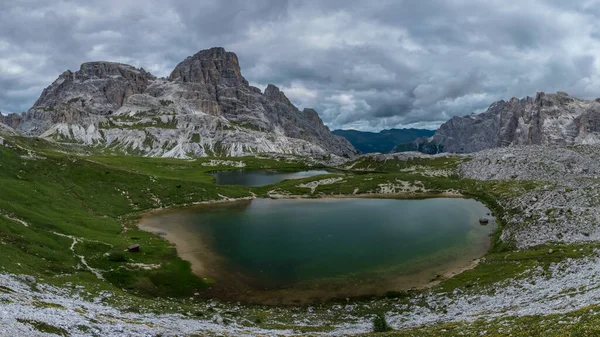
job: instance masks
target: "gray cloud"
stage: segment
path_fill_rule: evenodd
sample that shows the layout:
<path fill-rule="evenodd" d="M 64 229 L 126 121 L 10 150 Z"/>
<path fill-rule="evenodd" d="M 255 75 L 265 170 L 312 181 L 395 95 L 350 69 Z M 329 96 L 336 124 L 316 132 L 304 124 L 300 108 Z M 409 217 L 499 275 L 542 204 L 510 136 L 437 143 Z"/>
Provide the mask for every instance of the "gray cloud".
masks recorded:
<path fill-rule="evenodd" d="M 554 92 L 561 89 L 581 98 L 600 97 L 600 1 L 567 2 L 556 0 L 507 1 L 503 0 L 478 1 L 474 0 L 387 1 L 333 0 L 192 1 L 104 0 L 77 1 L 5 0 L 0 5 L 0 111 L 17 112 L 27 110 L 45 87 L 66 69 L 77 70 L 82 62 L 98 60 L 117 61 L 143 67 L 158 76 L 166 76 L 178 62 L 200 50 L 214 46 L 222 46 L 238 54 L 244 76 L 252 83 L 262 88 L 268 83 L 277 84 L 298 107 L 314 107 L 331 128 L 354 128 L 368 130 L 405 126 L 434 128 L 452 116 L 482 111 L 496 100 L 534 95 L 536 91 Z"/>

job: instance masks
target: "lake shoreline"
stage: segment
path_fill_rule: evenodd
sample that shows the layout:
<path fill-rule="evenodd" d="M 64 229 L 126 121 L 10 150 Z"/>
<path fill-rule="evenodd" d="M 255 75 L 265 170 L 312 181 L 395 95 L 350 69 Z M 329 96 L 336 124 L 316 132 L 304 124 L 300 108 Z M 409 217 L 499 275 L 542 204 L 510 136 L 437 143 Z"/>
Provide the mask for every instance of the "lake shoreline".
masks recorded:
<path fill-rule="evenodd" d="M 165 212 L 169 213 L 184 208 L 190 208 L 198 206 L 209 206 L 213 204 L 222 204 L 251 202 L 257 197 L 244 197 L 200 202 L 181 207 L 158 209 L 144 213 L 137 225 L 139 229 L 153 233 L 173 244 L 179 257 L 189 262 L 193 273 L 199 277 L 220 280 L 207 292 L 208 297 L 226 300 L 258 304 L 277 305 L 288 305 L 309 304 L 317 302 L 357 297 L 384 295 L 375 290 L 381 285 L 376 282 L 372 292 L 357 291 L 334 293 L 320 300 L 323 290 L 299 289 L 294 288 L 286 289 L 259 290 L 248 285 L 250 280 L 239 274 L 226 269 L 220 256 L 213 252 L 200 240 L 192 246 L 186 241 L 189 237 L 189 233 L 182 232 L 171 226 L 164 226 L 148 225 L 148 220 L 154 215 Z M 405 286 L 394 287 L 393 291 L 404 291 L 414 289 L 425 289 L 436 285 L 444 280 L 476 267 L 479 262 L 487 253 L 491 246 L 491 239 L 487 239 L 485 253 L 480 257 L 440 266 L 430 267 L 408 276 L 402 275 L 401 281 L 397 283 Z M 410 198 L 405 194 L 334 195 L 325 197 L 311 198 L 298 197 L 280 199 L 295 199 L 311 201 L 343 199 L 418 199 L 439 198 L 467 198 L 459 193 L 425 193 L 417 195 L 413 193 Z M 269 297 L 286 297 L 295 298 L 288 302 L 282 299 L 273 301 Z M 435 268 L 435 277 L 431 277 L 431 272 Z M 299 301 L 297 297 L 309 299 L 305 301 Z M 394 282 L 394 277 L 384 283 Z M 320 298 L 312 301 L 311 298 Z"/>

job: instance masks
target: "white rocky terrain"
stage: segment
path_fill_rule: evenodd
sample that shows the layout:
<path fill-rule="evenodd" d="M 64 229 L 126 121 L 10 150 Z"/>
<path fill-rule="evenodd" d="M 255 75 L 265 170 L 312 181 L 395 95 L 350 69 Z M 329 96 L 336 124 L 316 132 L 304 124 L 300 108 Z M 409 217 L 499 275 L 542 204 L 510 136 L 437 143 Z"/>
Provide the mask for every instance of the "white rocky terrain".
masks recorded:
<path fill-rule="evenodd" d="M 1 146 L 4 142 L 4 138 L 1 136 L 6 135 L 15 135 L 17 134 L 15 130 L 4 124 L 0 123 L 0 144 Z"/>
<path fill-rule="evenodd" d="M 351 164 L 341 165 L 345 169 L 373 171 L 377 169 L 378 165 L 357 167 L 360 163 L 372 161 L 384 163 L 391 160 L 409 161 L 413 159 L 454 158 L 462 159 L 456 171 L 431 169 L 421 170 L 416 165 L 399 171 L 404 172 L 414 172 L 424 176 L 449 177 L 456 173 L 459 177 L 487 181 L 521 181 L 525 184 L 532 184 L 536 186 L 521 193 L 497 201 L 505 209 L 504 219 L 506 226 L 502 232 L 502 239 L 507 242 L 511 242 L 521 249 L 547 243 L 575 243 L 600 241 L 600 145 L 551 146 L 531 145 L 520 146 L 500 147 L 469 154 L 459 154 L 443 153 L 429 155 L 417 152 L 406 152 L 387 154 L 370 154 L 356 157 Z"/>
<path fill-rule="evenodd" d="M 331 134 L 313 109 L 298 110 L 276 86 L 270 84 L 263 92 L 258 88 L 250 86 L 241 74 L 237 56 L 219 47 L 201 51 L 179 63 L 168 78 L 157 78 L 144 70 L 123 64 L 108 62 L 83 63 L 77 72 L 66 71 L 44 91 L 29 111 L 22 115 L 0 116 L 0 122 L 8 125 L 28 136 L 38 136 L 56 141 L 100 146 L 131 154 L 184 158 L 190 156 L 239 156 L 260 153 L 275 153 L 317 156 L 332 154 L 340 156 L 352 156 L 357 152 L 346 139 Z"/>

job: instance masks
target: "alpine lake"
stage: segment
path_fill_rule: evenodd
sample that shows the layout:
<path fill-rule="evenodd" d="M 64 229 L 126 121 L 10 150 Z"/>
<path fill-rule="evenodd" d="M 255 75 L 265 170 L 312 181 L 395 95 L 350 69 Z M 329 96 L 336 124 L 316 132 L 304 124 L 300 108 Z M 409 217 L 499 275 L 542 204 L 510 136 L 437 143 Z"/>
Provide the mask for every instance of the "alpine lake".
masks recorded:
<path fill-rule="evenodd" d="M 293 172 L 284 172 L 273 170 L 231 170 L 229 171 L 218 171 L 213 174 L 217 185 L 233 185 L 256 186 L 261 186 L 273 184 L 288 179 L 298 179 L 310 177 L 318 175 L 330 173 L 329 171 L 323 170 L 312 170 Z"/>
<path fill-rule="evenodd" d="M 376 295 L 422 287 L 474 266 L 478 259 L 485 254 L 490 245 L 490 235 L 497 227 L 489 209 L 476 200 L 459 198 L 396 199 L 362 198 L 288 199 L 263 199 L 259 199 L 197 205 L 192 207 L 159 211 L 147 214 L 140 223 L 140 228 L 156 233 L 175 244 L 180 257 L 190 262 L 194 273 L 214 281 L 206 296 L 227 300 L 272 305 L 305 304 L 335 299 Z M 251 171 L 230 171 L 226 177 L 217 178 L 218 184 L 229 183 L 252 186 L 269 184 L 285 179 L 309 176 L 310 172 L 282 173 Z M 490 220 L 485 226 L 479 222 L 482 217 Z"/>

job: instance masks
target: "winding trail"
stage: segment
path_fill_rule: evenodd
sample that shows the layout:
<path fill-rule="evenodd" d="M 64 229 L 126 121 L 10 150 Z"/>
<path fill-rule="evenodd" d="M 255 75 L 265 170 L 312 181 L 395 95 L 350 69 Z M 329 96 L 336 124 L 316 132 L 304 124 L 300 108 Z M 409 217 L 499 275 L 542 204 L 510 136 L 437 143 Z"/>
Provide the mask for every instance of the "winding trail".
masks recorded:
<path fill-rule="evenodd" d="M 111 247 L 114 245 L 103 242 L 94 240 L 86 239 L 60 233 L 53 231 L 48 232 L 58 236 L 59 236 L 68 238 L 72 240 L 71 244 L 70 249 L 74 255 L 78 257 L 83 265 L 99 279 L 103 280 L 104 278 L 102 274 L 100 269 L 93 268 L 88 264 L 83 255 L 77 255 L 75 252 L 75 245 L 80 242 L 85 241 L 100 243 Z M 4 213 L 0 212 L 0 216 L 2 216 L 9 220 L 19 223 L 26 227 L 29 227 L 29 224 L 23 220 L 10 216 Z"/>
<path fill-rule="evenodd" d="M 104 280 L 103 276 L 100 269 L 93 268 L 88 264 L 83 255 L 77 255 L 75 252 L 75 246 L 78 242 L 82 241 L 86 241 L 95 242 L 107 245 L 113 247 L 113 245 L 106 243 L 98 241 L 85 239 L 81 238 L 77 238 L 77 237 L 56 232 L 50 232 L 50 233 L 73 240 L 72 245 L 71 243 L 70 249 L 74 255 L 78 257 L 83 265 L 99 279 Z"/>
<path fill-rule="evenodd" d="M 19 223 L 26 227 L 29 227 L 29 224 L 23 220 L 10 216 L 0 211 L 0 216 L 2 216 L 8 219 L 9 220 Z"/>

